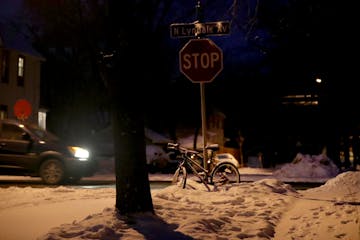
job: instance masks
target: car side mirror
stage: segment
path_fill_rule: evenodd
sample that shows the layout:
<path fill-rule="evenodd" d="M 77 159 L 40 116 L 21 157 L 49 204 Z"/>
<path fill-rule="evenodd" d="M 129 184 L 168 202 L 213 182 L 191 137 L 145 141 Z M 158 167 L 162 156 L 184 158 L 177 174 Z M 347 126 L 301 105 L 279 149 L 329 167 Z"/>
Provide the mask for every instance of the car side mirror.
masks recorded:
<path fill-rule="evenodd" d="M 22 139 L 26 141 L 32 141 L 31 137 L 28 133 L 24 132 L 23 134 L 22 132 Z"/>

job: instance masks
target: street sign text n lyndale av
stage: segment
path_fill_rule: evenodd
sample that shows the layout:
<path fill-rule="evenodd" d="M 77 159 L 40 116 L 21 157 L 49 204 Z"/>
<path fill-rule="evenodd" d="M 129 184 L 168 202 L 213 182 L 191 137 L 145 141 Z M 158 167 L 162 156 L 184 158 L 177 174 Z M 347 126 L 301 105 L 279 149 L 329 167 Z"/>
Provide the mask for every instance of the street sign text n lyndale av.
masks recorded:
<path fill-rule="evenodd" d="M 175 23 L 170 25 L 170 35 L 172 38 L 191 37 L 203 35 L 203 36 L 210 35 L 226 35 L 230 33 L 230 22 L 226 21 L 218 21 L 216 22 L 208 22 L 202 23 L 198 22 L 192 23 Z"/>

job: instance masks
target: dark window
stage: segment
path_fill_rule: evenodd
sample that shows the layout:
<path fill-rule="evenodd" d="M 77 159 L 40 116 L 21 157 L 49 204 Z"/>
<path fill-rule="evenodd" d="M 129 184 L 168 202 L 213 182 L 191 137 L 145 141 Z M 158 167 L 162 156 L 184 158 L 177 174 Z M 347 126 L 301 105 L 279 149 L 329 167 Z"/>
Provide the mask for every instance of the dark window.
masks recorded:
<path fill-rule="evenodd" d="M 1 105 L 0 103 L 0 119 L 4 119 L 8 117 L 8 106 L 6 105 Z"/>
<path fill-rule="evenodd" d="M 3 83 L 8 83 L 9 81 L 9 52 L 5 50 L 2 52 L 2 56 L 0 70 L 0 82 Z"/>

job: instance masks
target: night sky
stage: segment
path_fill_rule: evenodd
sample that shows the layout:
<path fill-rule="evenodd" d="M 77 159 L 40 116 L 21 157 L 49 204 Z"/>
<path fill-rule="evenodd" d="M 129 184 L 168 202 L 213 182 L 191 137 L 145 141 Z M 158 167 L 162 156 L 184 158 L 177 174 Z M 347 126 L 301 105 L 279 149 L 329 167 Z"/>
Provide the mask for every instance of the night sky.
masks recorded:
<path fill-rule="evenodd" d="M 243 1 L 238 1 L 240 9 L 231 8 L 233 1 L 201 1 L 203 22 L 231 21 L 231 31 L 229 35 L 219 36 L 209 36 L 223 51 L 224 69 L 214 81 L 205 85 L 206 103 L 209 110 L 218 109 L 226 114 L 226 132 L 231 135 L 240 130 L 247 134 L 275 136 L 278 132 L 293 135 L 306 132 L 314 136 L 327 133 L 332 130 L 338 133 L 355 129 L 359 124 L 359 95 L 356 87 L 358 78 L 357 65 L 358 42 L 356 20 L 355 7 L 342 3 L 322 0 L 310 1 L 291 1 L 281 0 L 260 2 L 257 12 L 253 4 L 248 5 Z M 161 23 L 165 29 L 161 39 L 155 41 L 153 47 L 166 45 L 166 51 L 156 53 L 156 61 L 173 63 L 171 68 L 154 70 L 161 82 L 154 88 L 153 95 L 154 102 L 148 101 L 155 107 L 148 112 L 155 128 L 159 128 L 175 120 L 194 125 L 198 125 L 200 121 L 200 88 L 179 72 L 178 53 L 188 40 L 187 38 L 171 39 L 169 29 L 171 23 L 189 23 L 198 20 L 195 9 L 196 1 L 184 3 L 177 1 Z M 302 94 L 313 90 L 321 95 L 321 103 L 317 108 L 297 109 L 284 108 L 280 102 L 282 97 L 289 94 Z M 9 16 L 15 13 L 20 1 L 0 0 L 0 14 Z M 321 86 L 316 85 L 315 78 L 321 78 L 323 81 Z M 171 72 L 171 77 L 161 74 L 166 70 Z M 150 38 L 142 36 L 145 40 L 154 41 Z M 319 131 L 312 134 L 314 129 Z"/>
<path fill-rule="evenodd" d="M 315 119 L 321 125 L 341 131 L 342 125 L 353 125 L 354 121 L 348 119 L 359 119 L 359 112 L 357 108 L 360 99 L 355 86 L 357 77 L 355 62 L 351 56 L 359 49 L 354 35 L 355 23 L 351 7 L 328 1 L 293 1 L 291 7 L 284 1 L 261 3 L 258 14 L 259 18 L 253 30 L 249 29 L 246 24 L 240 24 L 247 19 L 241 16 L 232 21 L 232 27 L 230 36 L 210 37 L 214 42 L 224 50 L 224 70 L 212 83 L 206 84 L 207 100 L 208 104 L 222 109 L 227 114 L 229 125 L 247 125 L 252 128 L 268 128 L 278 121 L 280 126 L 287 123 L 296 125 L 301 124 L 305 129 L 311 125 L 311 119 Z M 321 109 L 313 110 L 285 111 L 279 103 L 281 97 L 290 94 L 302 94 L 314 91 L 321 95 Z M 204 3 L 204 15 L 209 16 L 208 21 L 229 19 L 229 15 L 224 14 L 223 17 L 217 17 L 218 12 L 226 12 L 214 7 L 208 0 L 208 4 Z M 321 85 L 315 83 L 316 78 L 322 78 Z M 336 120 L 337 124 L 331 124 Z"/>

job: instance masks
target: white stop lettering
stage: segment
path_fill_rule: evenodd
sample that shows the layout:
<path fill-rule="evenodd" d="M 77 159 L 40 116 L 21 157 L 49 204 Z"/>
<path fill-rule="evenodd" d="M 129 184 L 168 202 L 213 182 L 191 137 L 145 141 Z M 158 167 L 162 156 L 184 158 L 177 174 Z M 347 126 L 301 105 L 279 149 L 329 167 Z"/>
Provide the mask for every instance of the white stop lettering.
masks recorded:
<path fill-rule="evenodd" d="M 220 60 L 220 54 L 217 52 L 213 52 L 209 53 L 200 53 L 184 54 L 182 64 L 183 62 L 183 69 L 189 69 L 193 68 L 196 69 L 201 68 L 203 69 L 214 68 L 216 62 Z"/>

